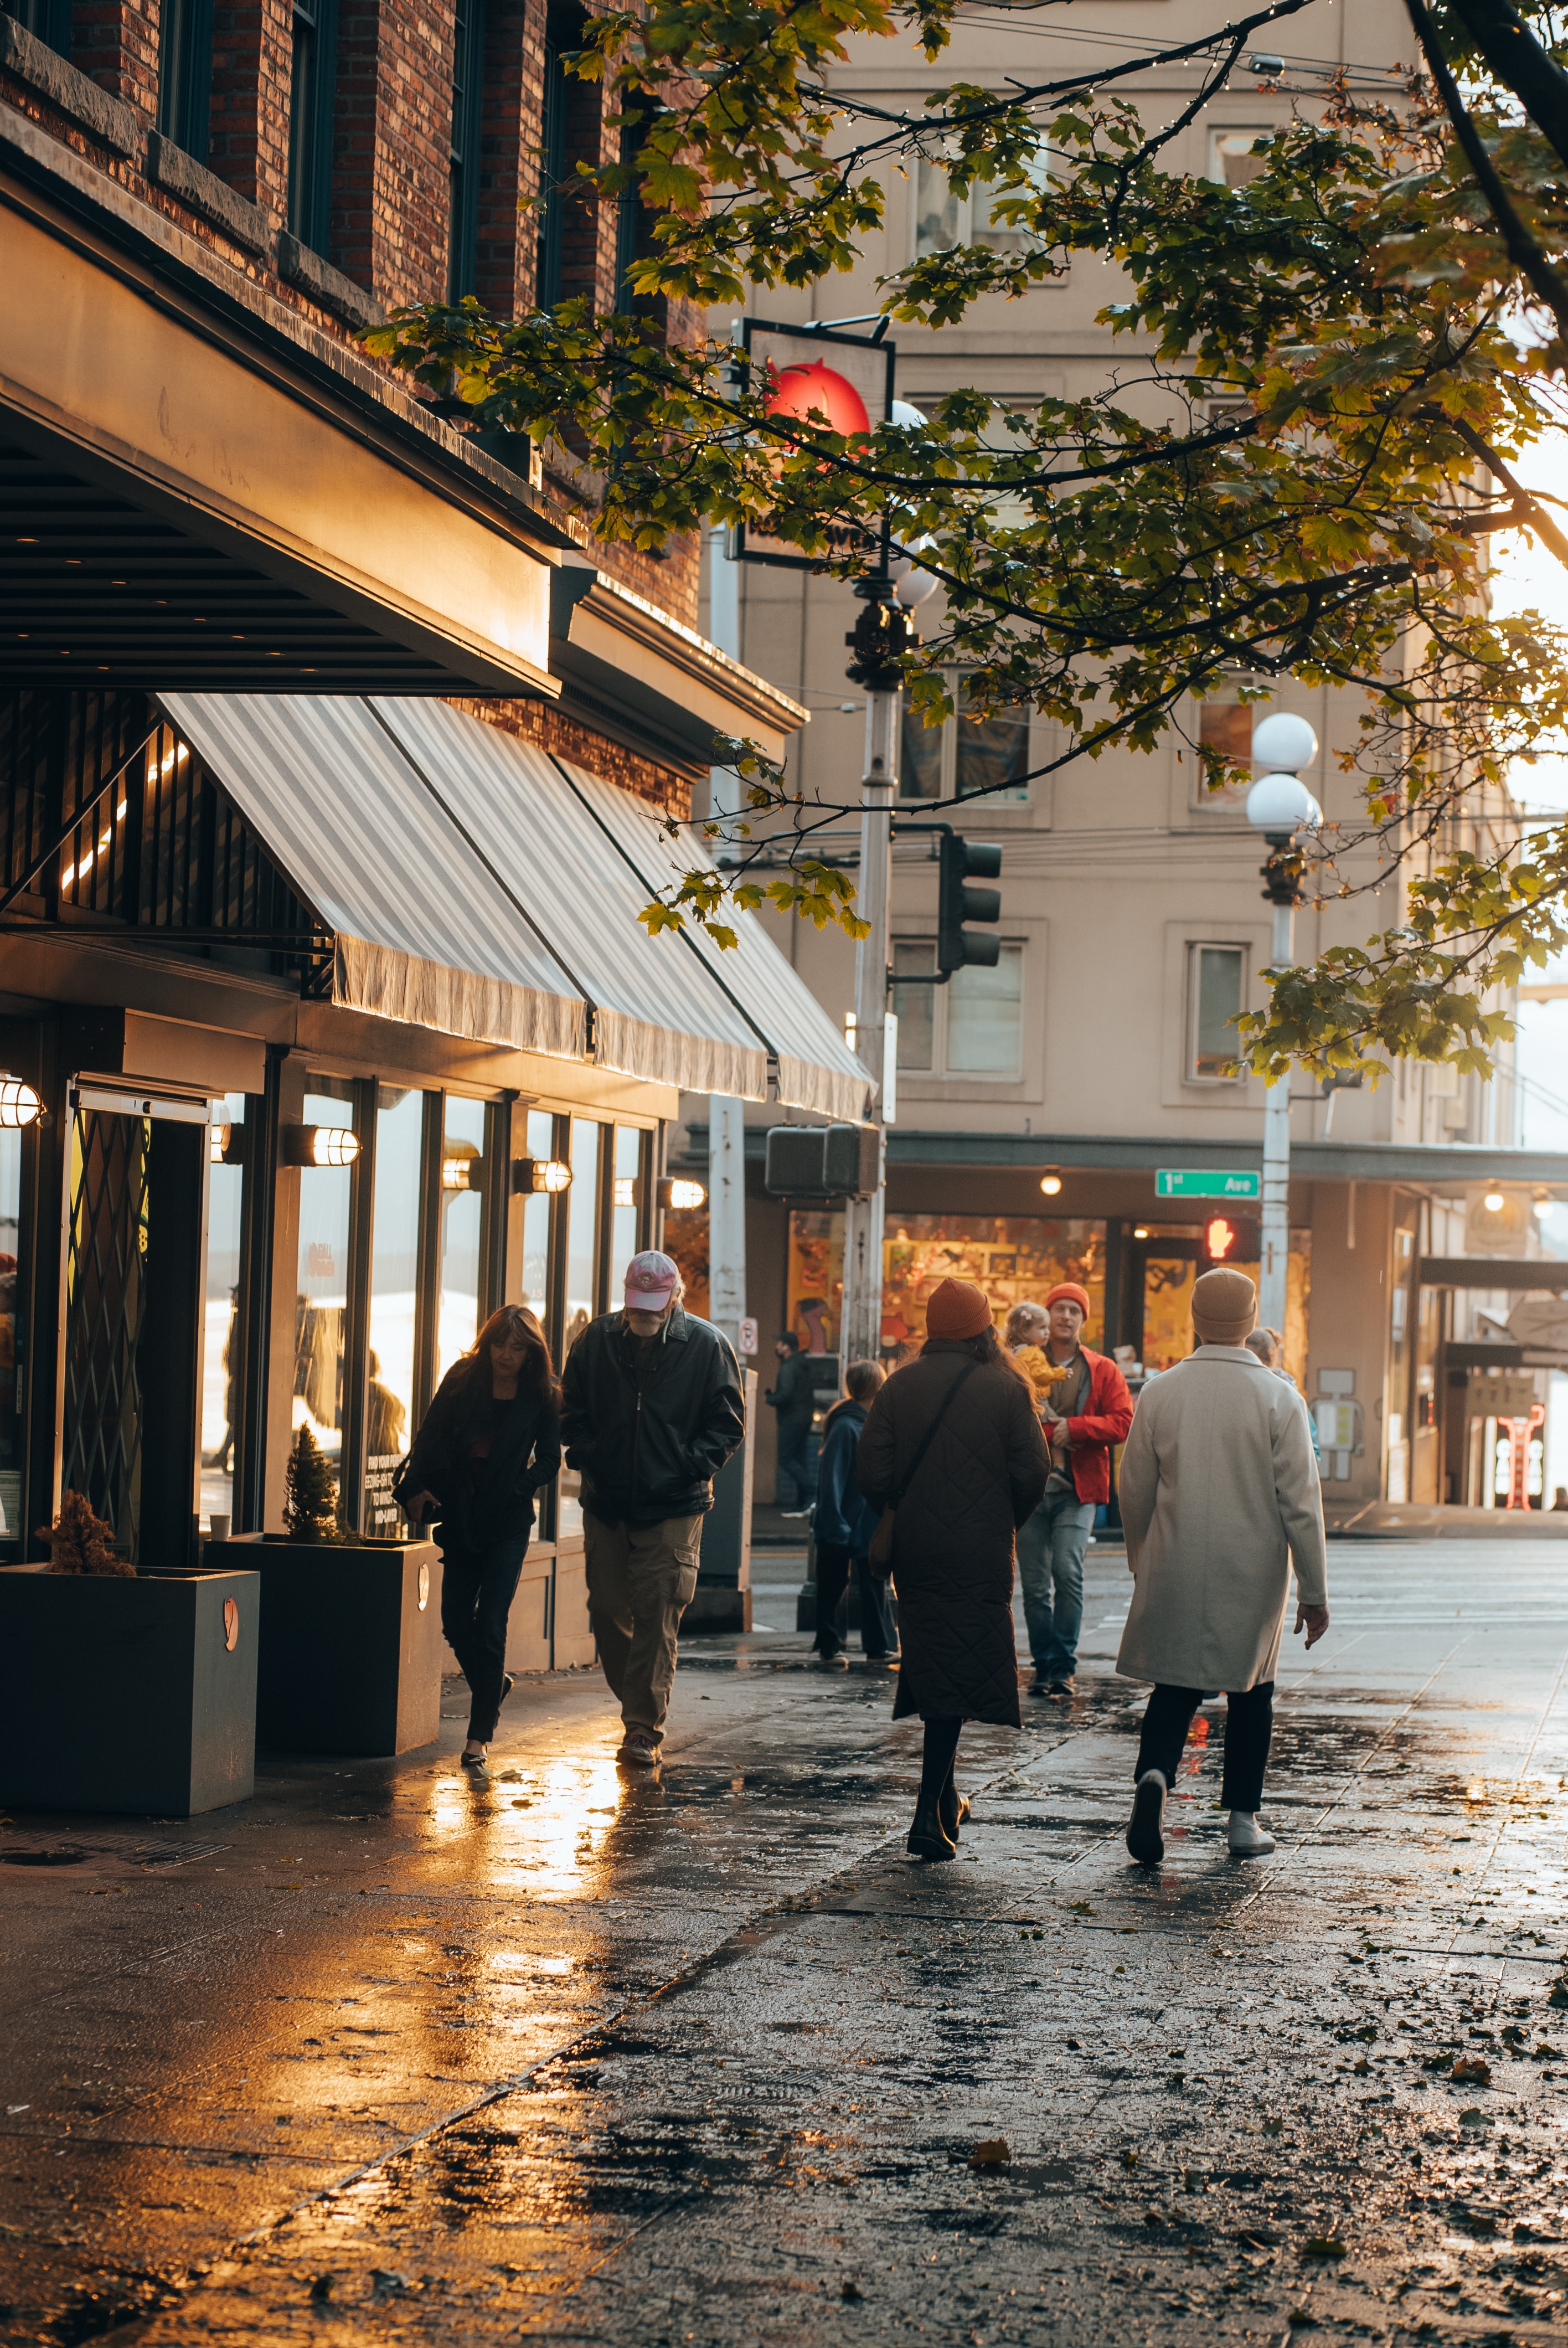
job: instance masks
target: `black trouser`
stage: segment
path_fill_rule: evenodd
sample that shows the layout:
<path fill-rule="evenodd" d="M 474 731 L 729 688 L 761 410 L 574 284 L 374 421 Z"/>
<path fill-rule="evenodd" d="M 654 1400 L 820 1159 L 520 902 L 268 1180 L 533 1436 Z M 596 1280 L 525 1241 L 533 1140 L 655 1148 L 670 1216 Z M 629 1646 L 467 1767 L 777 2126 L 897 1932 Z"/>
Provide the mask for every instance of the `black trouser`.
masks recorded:
<path fill-rule="evenodd" d="M 1228 1694 L 1221 1802 L 1224 1807 L 1253 1814 L 1259 1807 L 1271 1739 L 1274 1683 L 1264 1683 L 1244 1692 Z M 1201 1690 L 1157 1684 L 1153 1691 L 1142 1726 L 1135 1777 L 1151 1768 L 1159 1769 L 1169 1787 L 1173 1784 L 1191 1722 L 1204 1696 Z"/>
<path fill-rule="evenodd" d="M 836 1654 L 845 1644 L 845 1632 L 840 1618 L 852 1569 L 859 1584 L 862 1649 L 868 1658 L 890 1654 L 897 1643 L 886 1582 L 872 1573 L 866 1558 L 854 1555 L 847 1548 L 819 1543 L 816 1552 L 816 1651 L 825 1656 Z"/>
<path fill-rule="evenodd" d="M 487 1745 L 495 1734 L 504 1684 L 507 1619 L 529 1538 L 528 1530 L 478 1550 L 446 1548 L 443 1551 L 442 1630 L 470 1687 L 471 1707 L 468 1733 L 469 1740 Z"/>
<path fill-rule="evenodd" d="M 778 1489 L 777 1505 L 803 1510 L 810 1501 L 806 1454 L 813 1419 L 809 1415 L 804 1417 L 779 1417 L 777 1428 L 777 1476 L 781 1482 L 787 1479 L 790 1488 L 790 1498 L 787 1503 L 782 1488 Z"/>

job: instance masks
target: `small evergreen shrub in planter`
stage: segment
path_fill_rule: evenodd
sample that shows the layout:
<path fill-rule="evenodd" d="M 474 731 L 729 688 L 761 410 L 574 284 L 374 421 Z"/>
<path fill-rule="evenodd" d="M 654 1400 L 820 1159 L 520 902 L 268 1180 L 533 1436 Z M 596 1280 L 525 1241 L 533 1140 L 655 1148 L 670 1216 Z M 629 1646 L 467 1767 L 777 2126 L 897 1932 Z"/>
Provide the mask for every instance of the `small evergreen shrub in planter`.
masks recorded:
<path fill-rule="evenodd" d="M 365 1540 L 343 1531 L 338 1521 L 335 1481 L 308 1427 L 302 1427 L 288 1464 L 283 1535 L 248 1536 L 207 1547 L 208 1562 L 245 1562 L 261 1576 L 262 1603 L 257 1712 L 257 1740 L 263 1750 L 369 1756 L 395 1756 L 434 1741 L 439 1731 L 443 1649 L 440 1628 L 440 1556 L 433 1541 Z"/>

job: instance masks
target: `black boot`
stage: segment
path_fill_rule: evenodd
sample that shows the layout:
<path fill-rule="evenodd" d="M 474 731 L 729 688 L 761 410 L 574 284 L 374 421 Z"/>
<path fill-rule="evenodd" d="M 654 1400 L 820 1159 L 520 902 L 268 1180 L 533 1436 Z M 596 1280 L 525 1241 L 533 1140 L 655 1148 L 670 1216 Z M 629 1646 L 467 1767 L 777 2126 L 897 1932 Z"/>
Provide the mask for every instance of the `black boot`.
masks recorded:
<path fill-rule="evenodd" d="M 956 1858 L 956 1846 L 944 1828 L 939 1804 L 922 1793 L 918 1800 L 907 1847 L 909 1854 L 927 1860 L 950 1860 Z"/>
<path fill-rule="evenodd" d="M 970 1805 L 967 1798 L 959 1796 L 950 1777 L 944 1788 L 938 1803 L 938 1815 L 943 1830 L 955 1845 L 958 1842 L 962 1823 L 970 1817 Z"/>

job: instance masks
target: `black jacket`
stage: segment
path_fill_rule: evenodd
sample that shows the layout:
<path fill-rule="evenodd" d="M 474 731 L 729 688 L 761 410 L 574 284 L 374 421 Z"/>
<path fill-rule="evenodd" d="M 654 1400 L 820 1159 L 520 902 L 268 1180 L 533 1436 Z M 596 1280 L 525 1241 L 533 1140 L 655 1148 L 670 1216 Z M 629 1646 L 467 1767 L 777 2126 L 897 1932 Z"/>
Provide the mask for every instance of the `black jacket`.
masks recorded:
<path fill-rule="evenodd" d="M 814 1369 L 811 1356 L 796 1352 L 789 1354 L 780 1363 L 776 1386 L 766 1391 L 764 1400 L 778 1412 L 782 1421 L 809 1421 L 815 1412 L 815 1393 Z"/>
<path fill-rule="evenodd" d="M 471 1442 L 486 1423 L 488 1398 L 473 1393 L 473 1365 L 462 1361 L 446 1374 L 425 1415 L 395 1488 L 400 1499 L 427 1489 L 436 1496 L 446 1541 L 465 1550 L 479 1550 L 528 1533 L 535 1520 L 535 1495 L 552 1482 L 560 1466 L 560 1425 L 554 1410 L 538 1395 L 523 1392 L 506 1409 L 492 1437 L 490 1451 L 471 1480 L 467 1471 Z"/>
<path fill-rule="evenodd" d="M 621 1311 L 594 1320 L 574 1344 L 564 1368 L 561 1428 L 568 1467 L 582 1476 L 584 1507 L 605 1523 L 649 1524 L 708 1511 L 712 1506 L 712 1479 L 744 1438 L 743 1401 L 736 1356 L 721 1332 L 674 1307 L 639 1383 L 640 1345 Z"/>

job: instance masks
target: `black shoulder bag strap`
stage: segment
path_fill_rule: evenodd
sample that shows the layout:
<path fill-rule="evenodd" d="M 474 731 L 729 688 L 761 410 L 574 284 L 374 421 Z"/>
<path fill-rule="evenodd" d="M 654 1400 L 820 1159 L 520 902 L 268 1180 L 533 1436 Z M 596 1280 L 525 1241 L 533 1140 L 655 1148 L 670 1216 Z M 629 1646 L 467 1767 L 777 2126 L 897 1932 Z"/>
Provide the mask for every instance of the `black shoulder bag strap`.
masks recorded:
<path fill-rule="evenodd" d="M 932 1442 L 958 1390 L 979 1365 L 971 1357 L 949 1385 L 933 1417 L 917 1446 L 907 1472 L 882 1514 L 869 1546 L 868 1562 L 884 1579 L 891 1569 L 894 1529 L 898 1509 L 912 1488 Z"/>

